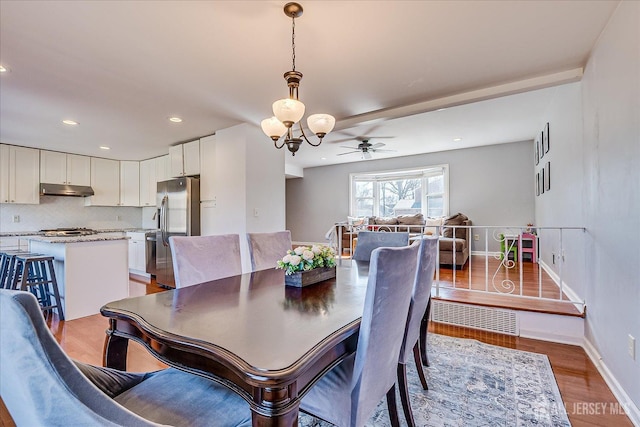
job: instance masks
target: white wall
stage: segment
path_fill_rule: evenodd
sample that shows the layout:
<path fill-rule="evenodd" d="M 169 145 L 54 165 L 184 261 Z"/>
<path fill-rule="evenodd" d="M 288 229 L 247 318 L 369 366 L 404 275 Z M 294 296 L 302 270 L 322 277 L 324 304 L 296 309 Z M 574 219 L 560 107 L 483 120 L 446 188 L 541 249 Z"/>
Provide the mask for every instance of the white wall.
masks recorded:
<path fill-rule="evenodd" d="M 41 196 L 39 205 L 25 204 L 0 204 L 0 232 L 17 232 L 66 227 L 83 227 L 97 229 L 111 229 L 140 228 L 142 224 L 142 209 L 134 207 L 85 207 L 83 197 Z M 13 215 L 19 215 L 21 222 L 13 223 Z"/>
<path fill-rule="evenodd" d="M 225 234 L 240 234 L 243 271 L 250 271 L 250 259 L 245 236 L 246 232 L 266 232 L 283 230 L 285 213 L 284 152 L 274 149 L 259 128 L 246 124 L 236 126 L 218 131 L 215 136 L 202 141 L 207 160 L 206 169 L 201 169 L 201 186 L 205 180 L 215 198 L 215 202 L 203 203 L 202 214 L 202 235 Z M 256 209 L 259 216 L 253 215 Z"/>
<path fill-rule="evenodd" d="M 586 265 L 587 297 L 586 338 L 601 355 L 603 363 L 633 402 L 640 423 L 640 321 L 640 251 L 637 246 L 640 239 L 640 1 L 622 1 L 598 41 L 586 66 L 582 83 L 584 148 L 583 152 L 584 210 L 588 236 Z M 627 355 L 627 334 L 632 334 L 636 339 L 636 360 Z"/>
<path fill-rule="evenodd" d="M 534 218 L 534 190 L 532 177 L 533 165 L 533 141 L 527 141 L 466 149 L 344 164 L 304 169 L 304 178 L 287 179 L 287 228 L 291 230 L 293 240 L 324 242 L 324 235 L 335 222 L 346 220 L 349 208 L 349 173 L 368 171 L 378 171 L 444 164 L 449 164 L 450 184 L 450 210 L 452 214 L 460 212 L 468 216 L 475 225 L 525 225 Z M 483 240 L 473 243 L 473 250 L 484 250 Z"/>

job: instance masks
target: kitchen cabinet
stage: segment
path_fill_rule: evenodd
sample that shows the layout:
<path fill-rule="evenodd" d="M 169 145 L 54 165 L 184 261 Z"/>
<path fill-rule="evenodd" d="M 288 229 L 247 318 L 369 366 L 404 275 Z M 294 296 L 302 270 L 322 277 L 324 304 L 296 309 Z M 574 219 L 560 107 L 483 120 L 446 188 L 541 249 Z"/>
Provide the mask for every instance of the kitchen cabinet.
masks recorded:
<path fill-rule="evenodd" d="M 126 234 L 129 238 L 129 270 L 137 274 L 146 274 L 146 249 L 145 232 L 127 232 Z"/>
<path fill-rule="evenodd" d="M 40 150 L 40 183 L 64 184 L 90 186 L 91 182 L 90 167 L 90 157 L 72 154 L 42 150 Z"/>
<path fill-rule="evenodd" d="M 94 191 L 94 195 L 85 198 L 85 206 L 119 206 L 120 200 L 120 162 L 116 160 L 112 160 L 100 158 L 91 157 L 91 185 Z"/>
<path fill-rule="evenodd" d="M 171 177 L 177 177 L 200 175 L 200 140 L 190 142 L 172 147 L 171 146 L 169 152 Z"/>
<path fill-rule="evenodd" d="M 119 201 L 118 206 L 139 206 L 140 202 L 140 186 L 139 161 L 120 161 L 120 181 Z"/>
<path fill-rule="evenodd" d="M 214 167 L 216 160 L 216 139 L 215 135 L 211 135 L 200 140 L 200 159 L 201 163 L 200 186 L 200 199 L 202 203 L 211 201 L 215 201 L 216 191 Z"/>
<path fill-rule="evenodd" d="M 140 162 L 140 206 L 155 206 L 156 202 L 155 200 L 156 190 L 156 159 L 149 159 Z"/>
<path fill-rule="evenodd" d="M 170 162 L 170 157 L 167 153 L 167 155 L 161 156 L 156 158 L 156 182 L 165 181 L 171 179 Z"/>
<path fill-rule="evenodd" d="M 27 204 L 39 204 L 39 150 L 29 148 L 0 144 L 0 203 Z"/>

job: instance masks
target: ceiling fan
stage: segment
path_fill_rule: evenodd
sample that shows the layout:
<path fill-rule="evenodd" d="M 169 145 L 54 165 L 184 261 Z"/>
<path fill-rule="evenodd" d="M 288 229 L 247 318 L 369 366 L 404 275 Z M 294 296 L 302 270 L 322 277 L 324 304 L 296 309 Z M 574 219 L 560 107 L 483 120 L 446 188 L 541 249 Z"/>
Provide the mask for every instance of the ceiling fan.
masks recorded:
<path fill-rule="evenodd" d="M 362 153 L 361 159 L 372 159 L 372 153 L 379 152 L 394 152 L 397 150 L 381 149 L 387 144 L 381 143 L 377 143 L 373 144 L 369 143 L 369 139 L 362 139 L 362 142 L 359 143 L 357 147 L 342 146 L 342 148 L 348 148 L 354 150 L 348 152 L 336 154 L 339 156 L 349 154 L 358 153 Z"/>

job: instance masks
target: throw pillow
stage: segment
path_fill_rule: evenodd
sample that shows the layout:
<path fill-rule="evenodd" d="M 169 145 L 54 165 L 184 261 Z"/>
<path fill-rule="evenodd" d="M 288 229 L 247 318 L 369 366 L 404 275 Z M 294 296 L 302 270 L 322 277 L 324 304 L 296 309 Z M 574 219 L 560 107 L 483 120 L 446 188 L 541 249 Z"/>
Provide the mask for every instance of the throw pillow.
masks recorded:
<path fill-rule="evenodd" d="M 453 228 L 447 227 L 447 225 L 456 226 L 462 225 L 469 218 L 464 215 L 460 213 L 451 216 L 445 219 L 443 225 L 445 226 L 443 230 L 443 237 L 449 237 L 449 238 L 453 237 Z M 466 229 L 462 228 L 458 228 L 460 229 L 456 229 L 456 238 L 465 238 L 466 234 Z"/>
<path fill-rule="evenodd" d="M 436 218 L 426 218 L 425 229 L 425 234 L 432 235 L 438 235 L 440 234 L 442 230 L 441 226 L 443 225 L 444 217 L 438 217 Z"/>

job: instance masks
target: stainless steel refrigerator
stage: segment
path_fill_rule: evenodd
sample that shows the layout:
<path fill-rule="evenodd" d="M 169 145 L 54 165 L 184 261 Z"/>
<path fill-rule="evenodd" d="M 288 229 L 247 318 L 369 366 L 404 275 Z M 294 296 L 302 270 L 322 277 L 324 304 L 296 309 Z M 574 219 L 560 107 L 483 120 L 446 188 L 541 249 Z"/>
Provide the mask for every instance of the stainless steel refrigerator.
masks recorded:
<path fill-rule="evenodd" d="M 196 178 L 185 177 L 158 182 L 156 199 L 159 217 L 159 230 L 156 235 L 156 279 L 158 284 L 165 287 L 175 288 L 175 284 L 172 259 L 169 243 L 169 236 L 200 236 L 200 181 Z"/>

